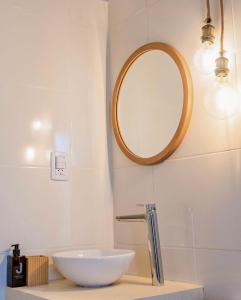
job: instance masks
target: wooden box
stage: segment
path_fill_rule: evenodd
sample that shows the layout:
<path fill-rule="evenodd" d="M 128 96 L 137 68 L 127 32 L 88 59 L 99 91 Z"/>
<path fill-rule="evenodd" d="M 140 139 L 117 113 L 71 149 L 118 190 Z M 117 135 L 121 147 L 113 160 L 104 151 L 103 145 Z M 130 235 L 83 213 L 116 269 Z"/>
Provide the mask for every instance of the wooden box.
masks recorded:
<path fill-rule="evenodd" d="M 43 285 L 48 283 L 48 275 L 49 261 L 48 257 L 44 256 L 29 256 L 27 257 L 26 258 L 26 285 L 29 286 L 34 286 Z"/>

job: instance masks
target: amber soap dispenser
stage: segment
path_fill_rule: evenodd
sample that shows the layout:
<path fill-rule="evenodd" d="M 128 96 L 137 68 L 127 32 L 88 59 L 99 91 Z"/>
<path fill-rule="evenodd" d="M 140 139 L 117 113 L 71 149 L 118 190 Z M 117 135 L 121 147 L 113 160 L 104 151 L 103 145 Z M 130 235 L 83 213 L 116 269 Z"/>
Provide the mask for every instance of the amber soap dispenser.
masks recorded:
<path fill-rule="evenodd" d="M 26 260 L 25 256 L 21 256 L 20 253 L 19 244 L 15 244 L 10 247 L 13 247 L 13 254 L 12 256 L 8 256 L 7 261 L 7 286 L 10 287 L 18 287 L 25 286 L 26 284 Z"/>

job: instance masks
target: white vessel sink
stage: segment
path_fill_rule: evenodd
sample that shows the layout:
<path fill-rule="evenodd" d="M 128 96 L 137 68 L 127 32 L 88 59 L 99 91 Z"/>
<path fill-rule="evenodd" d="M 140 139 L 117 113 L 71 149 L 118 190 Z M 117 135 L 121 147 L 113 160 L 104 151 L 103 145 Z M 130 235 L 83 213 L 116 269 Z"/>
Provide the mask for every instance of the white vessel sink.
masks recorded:
<path fill-rule="evenodd" d="M 110 250 L 82 250 L 62 252 L 57 253 L 53 255 L 53 260 L 56 267 L 63 276 L 79 285 L 89 287 L 94 287 L 108 285 L 118 280 L 128 269 L 131 262 L 134 257 L 135 253 L 130 250 L 116 249 Z"/>

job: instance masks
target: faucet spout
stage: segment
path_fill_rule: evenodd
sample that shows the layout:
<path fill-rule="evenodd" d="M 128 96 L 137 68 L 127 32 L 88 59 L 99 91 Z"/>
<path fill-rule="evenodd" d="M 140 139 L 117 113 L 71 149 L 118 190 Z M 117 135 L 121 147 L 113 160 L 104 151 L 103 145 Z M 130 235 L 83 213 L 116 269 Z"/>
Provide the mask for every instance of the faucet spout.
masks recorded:
<path fill-rule="evenodd" d="M 142 222 L 146 221 L 146 215 L 144 214 L 137 214 L 139 215 L 134 215 L 118 216 L 117 215 L 116 220 L 122 222 Z"/>
<path fill-rule="evenodd" d="M 156 286 L 164 285 L 164 279 L 162 263 L 160 243 L 159 239 L 158 224 L 155 204 L 146 204 L 146 214 L 133 215 L 121 216 L 117 216 L 116 219 L 117 221 L 136 222 L 141 222 L 145 221 L 147 223 L 148 235 L 148 244 L 151 266 L 152 280 L 152 284 Z"/>

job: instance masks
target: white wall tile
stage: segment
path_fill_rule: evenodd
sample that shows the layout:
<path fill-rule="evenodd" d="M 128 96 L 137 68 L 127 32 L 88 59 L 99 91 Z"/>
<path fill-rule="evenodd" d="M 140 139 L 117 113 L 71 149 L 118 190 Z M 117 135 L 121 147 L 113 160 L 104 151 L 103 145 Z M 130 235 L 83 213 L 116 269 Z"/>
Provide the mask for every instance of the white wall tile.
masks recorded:
<path fill-rule="evenodd" d="M 199 268 L 199 282 L 204 285 L 205 300 L 236 300 L 240 299 L 241 295 L 240 287 L 241 273 L 240 262 L 241 256 L 240 252 L 228 251 L 212 251 L 203 249 L 197 251 L 198 264 Z"/>
<path fill-rule="evenodd" d="M 145 223 L 143 222 L 122 222 L 116 221 L 114 225 L 115 231 L 115 240 L 119 242 L 120 243 L 136 245 L 141 245 L 145 243 L 147 239 L 147 228 Z"/>
<path fill-rule="evenodd" d="M 241 240 L 237 229 L 241 226 L 239 217 L 240 205 L 239 197 L 240 193 L 239 181 L 240 173 L 240 151 L 232 151 L 228 152 L 190 159 L 170 161 L 155 167 L 154 171 L 156 199 L 159 209 L 160 235 L 161 240 L 164 245 L 195 246 L 203 248 L 226 249 L 240 249 L 241 245 Z"/>
<path fill-rule="evenodd" d="M 114 182 L 114 190 L 113 190 L 115 202 L 114 207 L 114 215 L 124 215 L 141 213 L 145 213 L 145 207 L 137 206 L 140 204 L 153 203 L 153 190 L 152 171 L 152 167 L 134 167 L 122 168 L 114 170 L 113 174 Z M 126 243 L 141 244 L 146 240 L 146 227 L 144 223 L 140 223 L 132 224 L 134 223 L 115 222 L 115 239 L 122 243 Z"/>
<path fill-rule="evenodd" d="M 2 205 L 1 228 L 7 228 L 8 230 L 2 233 L 0 250 L 8 249 L 9 245 L 19 242 L 26 249 L 37 249 L 51 247 L 57 247 L 69 243 L 70 228 L 68 224 L 68 206 L 70 203 L 69 182 L 49 182 L 49 169 L 27 168 L 16 168 L 1 168 L 1 192 Z"/>
<path fill-rule="evenodd" d="M 72 161 L 73 165 L 83 168 L 90 168 L 94 169 L 105 168 L 107 163 L 107 145 L 106 122 L 106 107 L 104 95 L 101 97 L 101 90 L 98 95 L 90 91 L 75 92 L 73 95 L 73 101 L 71 107 L 72 136 Z M 80 99 L 85 99 L 88 101 L 80 101 Z M 96 88 L 97 91 L 100 90 Z"/>
<path fill-rule="evenodd" d="M 113 90 L 116 79 L 120 71 L 122 66 L 127 59 L 137 48 L 141 46 L 147 42 L 147 14 L 146 10 L 142 10 L 122 24 L 120 27 L 114 28 L 110 27 L 110 50 L 111 48 L 110 57 L 111 76 L 112 90 Z"/>
<path fill-rule="evenodd" d="M 115 214 L 131 214 L 143 211 L 143 207 L 137 207 L 137 204 L 144 204 L 149 203 L 153 201 L 153 190 L 152 171 L 152 167 L 136 166 L 138 167 L 132 167 L 122 168 L 114 170 L 113 174 L 114 178 L 114 186 L 115 210 Z"/>
<path fill-rule="evenodd" d="M 146 2 L 147 6 L 151 6 L 157 3 L 159 0 L 146 0 Z"/>
<path fill-rule="evenodd" d="M 0 138 L 2 142 L 2 146 L 0 150 L 0 165 L 49 166 L 49 153 L 52 149 L 69 152 L 71 140 L 70 139 L 71 135 L 70 132 L 71 128 L 70 109 L 68 102 L 72 102 L 73 96 L 66 92 L 61 92 L 39 88 L 34 88 L 25 86 L 1 85 L 0 93 L 2 108 L 0 113 L 2 124 L 0 131 Z M 27 156 L 27 152 L 30 147 L 36 152 L 32 158 Z"/>
<path fill-rule="evenodd" d="M 165 279 L 168 280 L 188 282 L 197 282 L 197 271 L 196 256 L 195 249 L 189 248 L 170 248 L 162 247 L 161 251 L 162 255 L 164 274 Z"/>
<path fill-rule="evenodd" d="M 68 89 L 68 75 L 66 72 L 66 60 L 69 56 L 67 50 L 68 50 L 67 31 L 68 25 L 62 14 L 58 15 L 31 13 L 21 10 L 16 7 L 9 7 L 1 11 L 1 28 L 0 30 L 4 45 L 1 49 L 1 59 L 0 57 L 1 66 L 0 77 L 2 82 L 9 84 L 14 83 L 45 87 L 62 90 Z M 63 22 L 67 25 L 63 27 Z"/>
<path fill-rule="evenodd" d="M 1 168 L 1 186 L 0 191 L 2 202 L 2 210 L 4 213 L 1 217 L 1 228 L 8 228 L 7 232 L 2 232 L 0 250 L 8 249 L 9 245 L 13 243 L 18 242 L 22 244 L 22 248 L 30 250 L 49 248 L 55 248 L 74 245 L 105 245 L 111 247 L 111 243 L 113 234 L 112 227 L 112 204 L 110 190 L 106 183 L 106 179 L 107 175 L 104 170 L 94 171 L 74 170 L 72 173 L 72 179 L 68 182 L 51 182 L 49 179 L 49 170 L 36 168 Z"/>
<path fill-rule="evenodd" d="M 236 151 L 225 154 L 220 154 L 211 158 L 205 163 L 202 161 L 203 165 L 206 165 L 206 171 L 204 171 L 205 167 L 200 168 L 201 173 L 200 186 L 206 189 L 196 199 L 194 207 L 194 218 L 196 233 L 196 243 L 197 247 L 205 248 L 228 249 L 241 249 L 241 240 L 238 229 L 240 226 L 240 214 L 239 214 L 241 206 L 240 199 L 240 186 L 239 182 L 240 174 L 240 151 Z M 209 177 L 205 176 L 208 171 Z"/>
<path fill-rule="evenodd" d="M 68 38 L 68 53 L 69 51 L 66 73 L 69 74 L 69 89 L 72 91 L 84 91 L 82 90 L 92 91 L 94 87 L 99 86 L 106 80 L 105 70 L 106 68 L 105 59 L 107 32 L 107 23 L 105 27 L 93 27 L 91 35 L 89 28 L 77 27 L 76 23 L 72 23 L 70 27 Z M 99 81 L 94 81 L 92 78 L 98 74 Z M 98 55 L 96 53 L 98 49 Z M 103 32 L 104 28 L 106 30 Z"/>
<path fill-rule="evenodd" d="M 162 246 L 194 247 L 194 236 L 193 216 L 192 207 L 192 202 L 194 202 L 193 195 L 199 185 L 198 180 L 196 184 L 192 183 L 194 175 L 190 171 L 186 173 L 188 161 L 181 160 L 179 161 L 167 161 L 158 166 L 154 166 L 155 201 L 157 206 L 157 211 L 159 226 L 160 241 Z M 191 160 L 190 165 L 192 166 L 193 162 Z M 183 166 L 185 166 L 185 170 L 184 172 Z M 196 172 L 195 168 L 192 172 Z"/>
<path fill-rule="evenodd" d="M 178 2 L 173 0 L 167 2 L 161 0 L 154 5 L 149 8 L 149 41 L 156 41 L 165 42 L 171 45 L 181 51 L 190 64 L 192 64 L 192 58 L 195 50 L 199 45 L 200 28 L 203 17 L 202 12 L 202 1 L 191 1 L 187 0 L 179 1 Z M 184 16 L 181 12 L 185 6 L 189 8 L 185 10 Z M 197 31 L 196 35 L 192 34 Z M 185 17 L 186 22 L 183 21 Z"/>
<path fill-rule="evenodd" d="M 75 25 L 73 26 L 76 28 L 80 26 L 81 27 L 91 28 L 97 30 L 99 30 L 96 28 L 102 28 L 100 29 L 106 28 L 108 20 L 108 3 L 104 2 L 105 1 L 93 0 L 72 0 L 70 3 L 70 13 L 71 23 Z"/>
<path fill-rule="evenodd" d="M 195 250 L 190 248 L 170 248 L 162 247 L 161 250 L 162 259 L 164 276 L 165 280 L 189 282 L 197 282 L 198 278 L 196 261 Z M 139 245 L 127 244 L 119 242 L 119 241 L 115 243 L 116 248 L 130 249 L 135 252 L 135 257 L 131 265 L 128 273 L 140 276 L 151 277 L 151 272 L 149 250 L 148 252 L 147 238 L 145 243 Z"/>
<path fill-rule="evenodd" d="M 113 206 L 107 155 L 106 112 L 106 53 L 108 13 L 106 2 L 95 0 L 70 1 L 66 0 L 36 1 L 11 0 L 0 2 L 0 33 L 3 41 L 0 52 L 0 83 L 1 124 L 0 137 L 2 146 L 0 150 L 0 185 L 1 203 L 0 224 L 1 232 L 0 251 L 7 249 L 14 242 L 19 242 L 24 252 L 42 254 L 48 252 L 50 254 L 59 250 L 88 247 L 113 248 Z M 66 182 L 50 181 L 49 152 L 54 150 L 68 152 L 70 159 L 69 169 L 70 179 Z M 4 288 L 6 273 L 6 267 L 0 256 L 0 299 L 4 300 Z"/>
<path fill-rule="evenodd" d="M 128 17 L 133 17 L 133 15 L 140 11 L 144 9 L 146 5 L 145 0 L 131 0 L 133 1 L 124 0 L 120 1 L 116 0 L 111 0 L 113 1 L 109 1 L 109 8 L 110 12 L 109 13 L 111 17 L 111 27 L 113 27 L 118 24 L 125 21 Z"/>
<path fill-rule="evenodd" d="M 239 0 L 232 0 L 231 3 L 232 3 L 233 13 L 234 20 L 235 32 L 234 32 L 236 40 L 236 44 L 237 50 L 241 51 L 241 40 L 240 36 L 241 30 L 240 32 L 241 24 L 241 4 Z"/>
<path fill-rule="evenodd" d="M 151 272 L 150 261 L 147 243 L 142 245 L 123 244 L 119 243 L 115 245 L 116 248 L 133 250 L 135 252 L 135 256 L 132 262 L 128 271 L 129 274 L 141 276 L 146 277 L 151 277 Z"/>
<path fill-rule="evenodd" d="M 105 170 L 95 170 L 85 171 L 77 169 L 73 171 L 73 178 L 72 199 L 70 207 L 70 214 L 69 218 L 71 226 L 71 244 L 75 245 L 88 244 L 93 243 L 97 245 L 102 245 L 102 247 L 112 247 L 113 231 L 113 205 L 112 198 L 109 186 L 106 183 L 106 179 L 109 176 Z"/>
<path fill-rule="evenodd" d="M 56 0 L 48 1 L 49 0 L 44 0 L 37 2 L 33 2 L 30 0 L 10 0 L 8 1 L 1 1 L 1 5 L 3 5 L 12 8 L 17 8 L 20 10 L 30 13 L 35 14 L 46 15 L 46 14 L 54 16 L 60 13 L 62 13 L 64 17 L 65 15 L 66 17 L 66 11 L 70 10 L 69 9 L 69 2 Z"/>

